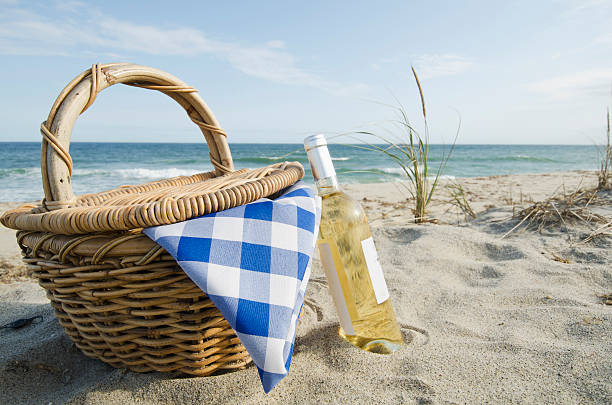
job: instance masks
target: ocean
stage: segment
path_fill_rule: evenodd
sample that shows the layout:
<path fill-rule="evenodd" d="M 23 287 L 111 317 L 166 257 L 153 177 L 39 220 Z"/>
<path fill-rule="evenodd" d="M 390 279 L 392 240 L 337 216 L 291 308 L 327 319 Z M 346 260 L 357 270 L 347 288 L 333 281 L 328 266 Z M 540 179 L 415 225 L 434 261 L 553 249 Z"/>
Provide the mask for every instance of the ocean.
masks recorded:
<path fill-rule="evenodd" d="M 96 192 L 127 184 L 139 184 L 153 180 L 213 170 L 208 158 L 208 150 L 206 144 L 125 143 L 83 143 L 73 142 L 69 149 L 74 161 L 72 184 L 76 194 Z M 538 173 L 577 170 L 597 170 L 599 158 L 597 147 L 593 145 L 457 145 L 442 175 L 456 178 L 525 173 Z M 40 171 L 40 143 L 0 143 L 0 201 L 30 201 L 42 199 L 43 195 Z M 341 183 L 370 183 L 384 181 L 399 181 L 404 177 L 399 166 L 379 152 L 364 150 L 357 145 L 331 144 L 330 151 Z M 235 168 L 254 168 L 285 160 L 296 160 L 302 163 L 306 170 L 305 181 L 313 183 L 306 155 L 301 144 L 230 144 Z M 438 167 L 443 151 L 448 152 L 448 146 L 430 145 L 430 167 Z"/>

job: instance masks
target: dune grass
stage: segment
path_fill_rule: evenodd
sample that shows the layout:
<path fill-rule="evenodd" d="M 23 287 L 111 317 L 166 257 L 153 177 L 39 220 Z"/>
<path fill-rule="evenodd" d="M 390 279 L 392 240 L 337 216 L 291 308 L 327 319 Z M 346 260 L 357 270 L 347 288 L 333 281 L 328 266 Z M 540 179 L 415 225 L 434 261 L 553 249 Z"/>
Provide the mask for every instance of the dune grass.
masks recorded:
<path fill-rule="evenodd" d="M 608 107 L 606 116 L 607 122 L 607 130 L 606 135 L 607 143 L 601 152 L 601 156 L 600 169 L 598 173 L 598 189 L 601 190 L 612 189 L 611 170 L 612 172 L 612 149 L 611 145 L 610 112 Z"/>
<path fill-rule="evenodd" d="M 477 215 L 476 215 L 471 206 L 466 192 L 461 184 L 457 182 L 453 182 L 445 186 L 451 198 L 448 203 L 458 208 L 463 214 L 466 220 L 475 219 Z"/>
<path fill-rule="evenodd" d="M 501 239 L 505 238 L 523 225 L 526 229 L 540 232 L 547 231 L 554 227 L 570 232 L 569 224 L 580 222 L 592 230 L 591 234 L 579 243 L 585 243 L 600 235 L 608 235 L 612 227 L 611 219 L 592 211 L 590 207 L 597 204 L 606 204 L 607 201 L 602 200 L 596 190 L 586 190 L 579 187 L 573 192 L 556 194 L 543 201 L 537 202 L 519 211 L 513 217 L 520 220 L 515 226 L 503 235 Z"/>
<path fill-rule="evenodd" d="M 426 105 L 422 87 L 415 69 L 411 67 L 412 73 L 418 88 L 421 104 L 424 127 L 424 134 L 420 134 L 411 124 L 405 109 L 397 99 L 398 106 L 391 106 L 399 115 L 398 119 L 391 121 L 396 127 L 397 131 L 390 138 L 371 131 L 356 131 L 355 134 L 373 137 L 383 142 L 383 146 L 365 142 L 365 146 L 357 146 L 363 149 L 377 151 L 388 157 L 399 166 L 408 179 L 408 185 L 405 187 L 414 202 L 413 214 L 415 223 L 436 222 L 427 216 L 427 208 L 436 190 L 441 175 L 453 151 L 459 132 L 460 125 L 448 152 L 444 149 L 440 164 L 436 167 L 431 167 L 429 156 L 429 131 Z"/>

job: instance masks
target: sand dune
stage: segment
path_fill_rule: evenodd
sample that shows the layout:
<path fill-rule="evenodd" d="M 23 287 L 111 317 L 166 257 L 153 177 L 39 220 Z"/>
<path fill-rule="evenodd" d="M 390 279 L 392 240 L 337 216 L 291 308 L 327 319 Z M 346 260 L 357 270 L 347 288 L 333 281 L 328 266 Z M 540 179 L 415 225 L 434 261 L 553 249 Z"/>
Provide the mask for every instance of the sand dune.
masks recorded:
<path fill-rule="evenodd" d="M 396 312 L 408 346 L 393 355 L 383 356 L 360 351 L 336 336 L 337 320 L 318 260 L 314 260 L 313 277 L 308 289 L 306 308 L 299 324 L 291 372 L 268 396 L 263 393 L 255 368 L 207 378 L 179 378 L 159 373 L 139 374 L 116 369 L 80 354 L 71 344 L 54 317 L 43 290 L 31 281 L 0 285 L 0 326 L 17 318 L 40 315 L 43 319 L 19 330 L 0 329 L 0 403 L 135 403 L 273 403 L 537 403 L 541 404 L 612 403 L 612 307 L 604 305 L 598 295 L 612 292 L 612 237 L 602 235 L 587 243 L 577 243 L 591 231 L 586 224 L 571 224 L 566 228 L 551 228 L 542 233 L 518 230 L 505 239 L 500 238 L 518 222 L 509 218 L 517 207 L 546 197 L 563 184 L 569 189 L 593 185 L 593 173 L 574 172 L 545 175 L 525 175 L 461 180 L 479 214 L 477 219 L 468 223 L 447 205 L 443 191 L 434 203 L 433 212 L 443 223 L 419 225 L 410 224 L 409 206 L 394 184 L 352 185 L 346 189 L 366 206 Z M 18 253 L 11 230 L 0 231 L 0 262 L 6 277 L 10 266 L 17 266 Z M 597 207 L 598 211 L 612 219 L 612 194 Z"/>

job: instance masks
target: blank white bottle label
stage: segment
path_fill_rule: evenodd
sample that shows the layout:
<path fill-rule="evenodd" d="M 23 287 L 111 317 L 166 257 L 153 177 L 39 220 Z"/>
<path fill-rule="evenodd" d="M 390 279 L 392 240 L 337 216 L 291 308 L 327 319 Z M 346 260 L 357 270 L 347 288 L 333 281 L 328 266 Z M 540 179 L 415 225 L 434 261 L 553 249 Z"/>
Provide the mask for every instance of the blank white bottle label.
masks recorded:
<path fill-rule="evenodd" d="M 372 236 L 369 238 L 361 241 L 361 243 L 372 284 L 378 304 L 381 304 L 389 298 L 389 294 L 382 270 L 378 260 L 378 256 Z"/>
<path fill-rule="evenodd" d="M 355 335 L 345 298 L 338 276 L 336 266 L 334 262 L 334 256 L 330 247 L 329 243 L 320 243 L 318 245 L 321 262 L 327 278 L 329 290 L 336 308 L 339 319 L 340 325 L 347 335 Z M 345 271 L 342 267 L 341 271 Z"/>

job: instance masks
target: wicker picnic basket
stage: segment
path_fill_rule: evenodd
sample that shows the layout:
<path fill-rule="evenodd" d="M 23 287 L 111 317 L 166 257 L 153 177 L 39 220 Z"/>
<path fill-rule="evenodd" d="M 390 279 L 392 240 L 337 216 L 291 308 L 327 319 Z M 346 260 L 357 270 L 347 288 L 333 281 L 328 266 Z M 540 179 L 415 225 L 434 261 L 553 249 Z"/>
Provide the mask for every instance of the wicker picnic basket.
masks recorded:
<path fill-rule="evenodd" d="M 242 368 L 252 360 L 226 320 L 212 302 L 185 274 L 170 255 L 141 232 L 141 228 L 176 222 L 245 204 L 263 197 L 272 196 L 300 179 L 305 172 L 298 162 L 285 162 L 254 170 L 234 170 L 226 135 L 196 90 L 178 79 L 157 69 L 132 64 L 120 63 L 94 66 L 76 77 L 59 95 L 41 129 L 42 136 L 41 165 L 45 199 L 38 205 L 28 204 L 5 213 L 0 220 L 7 227 L 19 230 L 17 237 L 25 261 L 46 291 L 60 323 L 69 337 L 84 354 L 117 367 L 125 367 L 135 371 L 175 371 L 204 377 L 216 371 Z M 77 117 L 92 104 L 98 92 L 116 83 L 160 91 L 177 101 L 186 111 L 188 116 L 201 130 L 207 142 L 214 171 L 186 177 L 177 177 L 134 186 L 123 186 L 109 191 L 75 197 L 71 185 L 72 160 L 68 152 L 71 133 Z"/>

